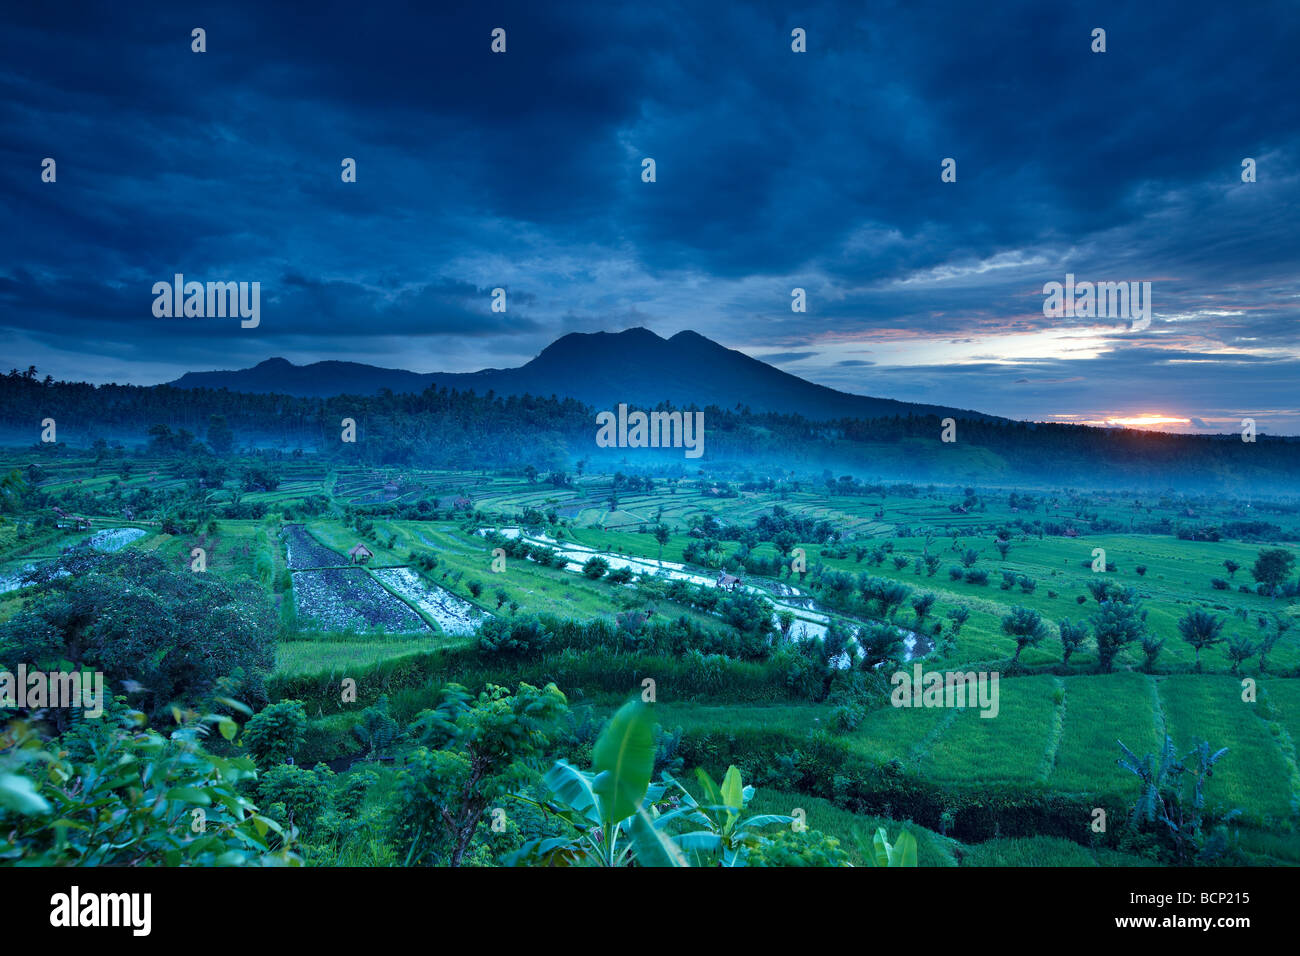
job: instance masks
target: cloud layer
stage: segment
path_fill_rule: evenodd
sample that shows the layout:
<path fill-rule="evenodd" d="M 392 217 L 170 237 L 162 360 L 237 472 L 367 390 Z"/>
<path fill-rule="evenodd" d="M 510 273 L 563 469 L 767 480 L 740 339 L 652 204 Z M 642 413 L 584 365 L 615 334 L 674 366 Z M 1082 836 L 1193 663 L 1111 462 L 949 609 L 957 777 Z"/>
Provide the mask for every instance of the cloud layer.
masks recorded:
<path fill-rule="evenodd" d="M 1266 431 L 1298 433 L 1300 263 L 1300 8 L 1284 0 L 1238 9 L 1207 3 L 1156 5 L 931 4 L 710 7 L 698 4 L 487 4 L 456 10 L 323 3 L 306 15 L 250 4 L 178 13 L 165 4 L 126 15 L 93 7 L 14 10 L 0 40 L 0 199 L 10 226 L 0 237 L 0 331 L 10 363 L 87 381 L 164 381 L 190 369 L 245 366 L 277 354 L 298 362 L 341 357 L 422 371 L 516 366 L 563 333 L 645 325 L 665 336 L 689 328 L 823 384 L 871 395 L 958 405 L 1021 418 L 1089 421 L 1154 414 L 1186 420 L 1185 429 L 1234 430 L 1247 415 Z M 254 331 L 220 319 L 154 319 L 150 287 L 180 271 L 190 279 L 262 282 L 262 324 Z M 1128 321 L 1044 318 L 1042 285 L 1071 273 L 1084 280 L 1152 282 L 1154 309 L 1150 327 L 1130 331 Z M 507 53 L 490 53 L 492 28 L 507 29 Z M 40 182 L 42 158 L 57 159 L 57 183 Z M 342 158 L 357 159 L 357 183 L 340 181 Z M 207 53 L 191 53 L 190 30 L 206 29 Z M 940 161 L 957 159 L 957 182 L 940 182 Z M 807 30 L 807 53 L 790 51 L 792 28 Z M 1092 28 L 1107 30 L 1107 52 L 1090 52 Z M 507 312 L 491 311 L 491 289 L 507 289 Z M 807 313 L 790 311 L 793 288 L 806 289 Z M 655 158 L 657 182 L 641 182 L 642 158 Z M 1256 160 L 1258 182 L 1241 182 L 1243 158 Z"/>

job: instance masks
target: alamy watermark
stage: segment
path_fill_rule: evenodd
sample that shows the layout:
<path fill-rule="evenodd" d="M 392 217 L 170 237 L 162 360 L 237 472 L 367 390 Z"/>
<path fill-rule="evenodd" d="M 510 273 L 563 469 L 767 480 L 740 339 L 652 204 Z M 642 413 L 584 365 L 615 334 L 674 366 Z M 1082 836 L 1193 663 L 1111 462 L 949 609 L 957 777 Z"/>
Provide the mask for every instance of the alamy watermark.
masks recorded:
<path fill-rule="evenodd" d="M 68 893 L 56 893 L 51 898 L 50 926 L 58 928 L 99 927 L 129 927 L 135 937 L 149 936 L 151 929 L 151 892 L 117 893 L 82 893 L 78 885 L 72 885 Z"/>
<path fill-rule="evenodd" d="M 703 411 L 689 412 L 651 412 L 633 411 L 629 414 L 627 404 L 619 403 L 617 413 L 603 410 L 596 415 L 597 432 L 596 445 L 602 448 L 684 448 L 686 458 L 700 458 L 704 450 L 704 415 Z"/>
<path fill-rule="evenodd" d="M 86 718 L 102 717 L 105 700 L 104 673 L 96 671 L 54 671 L 28 670 L 26 664 L 20 664 L 16 674 L 8 671 L 0 671 L 0 707 L 15 707 L 20 709 L 57 708 L 83 709 Z"/>
<path fill-rule="evenodd" d="M 999 712 L 999 672 L 948 672 L 932 671 L 924 674 L 920 662 L 914 664 L 913 672 L 899 671 L 892 675 L 890 681 L 894 688 L 891 694 L 891 704 L 895 707 L 953 708 L 979 707 L 981 718 L 995 718 Z"/>
<path fill-rule="evenodd" d="M 153 315 L 158 318 L 185 317 L 241 317 L 241 328 L 256 328 L 260 323 L 260 282 L 186 282 L 182 273 L 176 273 L 172 283 L 160 281 L 153 284 L 152 291 L 154 296 Z"/>
<path fill-rule="evenodd" d="M 1141 330 L 1150 326 L 1152 299 L 1151 281 L 1115 282 L 1096 282 L 1084 281 L 1076 283 L 1073 273 L 1067 274 L 1065 283 L 1053 281 L 1045 283 L 1042 291 L 1044 295 L 1043 315 L 1048 318 L 1104 318 L 1132 320 L 1131 330 Z"/>

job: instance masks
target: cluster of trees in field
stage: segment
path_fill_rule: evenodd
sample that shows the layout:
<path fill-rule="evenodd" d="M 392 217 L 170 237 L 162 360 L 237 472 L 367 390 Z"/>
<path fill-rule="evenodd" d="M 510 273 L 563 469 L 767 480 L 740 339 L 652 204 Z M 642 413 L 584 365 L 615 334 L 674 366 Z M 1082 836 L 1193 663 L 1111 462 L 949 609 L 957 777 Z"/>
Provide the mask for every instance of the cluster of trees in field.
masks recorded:
<path fill-rule="evenodd" d="M 527 396 L 481 396 L 431 387 L 421 394 L 303 398 L 218 391 L 55 382 L 30 370 L 0 376 L 0 427 L 38 437 L 41 420 L 51 418 L 82 444 L 160 429 L 148 435 L 152 448 L 182 455 L 205 433 L 207 447 L 220 457 L 235 448 L 271 442 L 282 447 L 310 448 L 334 460 L 372 464 L 420 464 L 445 467 L 504 466 L 564 470 L 573 459 L 594 456 L 594 410 L 576 400 Z M 1242 487 L 1282 486 L 1300 463 L 1300 441 L 1263 435 L 1254 441 L 1065 425 L 963 420 L 957 443 L 992 450 L 1020 474 L 1063 480 L 1093 477 L 1098 485 L 1128 479 L 1146 482 L 1177 476 L 1184 485 L 1198 476 L 1231 476 Z M 938 443 L 942 423 L 932 416 L 815 423 L 796 416 L 707 407 L 708 460 L 757 460 L 789 464 L 827 460 L 871 469 L 876 447 L 920 440 Z M 666 453 L 617 449 L 619 459 L 669 463 Z M 344 418 L 356 422 L 356 442 L 342 441 Z M 838 492 L 861 493 L 855 486 L 832 482 Z M 909 467 L 905 457 L 890 469 Z"/>
<path fill-rule="evenodd" d="M 1100 672 L 1109 674 L 1119 653 L 1130 645 L 1140 648 L 1143 655 L 1142 668 L 1149 672 L 1153 670 L 1168 639 L 1151 632 L 1146 625 L 1147 614 L 1135 589 L 1120 587 L 1107 581 L 1089 582 L 1089 590 L 1098 604 L 1090 619 L 1078 622 L 1065 618 L 1057 622 L 1056 633 L 1061 645 L 1063 666 L 1068 667 L 1071 656 L 1092 639 Z M 1257 636 L 1239 632 L 1225 633 L 1228 620 L 1201 607 L 1187 611 L 1176 623 L 1177 635 L 1195 651 L 1195 671 L 1201 671 L 1201 651 L 1222 643 L 1235 675 L 1243 663 L 1256 657 L 1259 673 L 1268 673 L 1268 656 L 1279 641 L 1294 625 L 1289 617 L 1275 613 L 1269 618 L 1261 617 Z M 1052 628 L 1037 610 L 1015 606 L 1001 620 L 1001 630 L 1017 644 L 1010 664 L 1016 665 L 1024 648 L 1039 645 L 1052 634 Z"/>

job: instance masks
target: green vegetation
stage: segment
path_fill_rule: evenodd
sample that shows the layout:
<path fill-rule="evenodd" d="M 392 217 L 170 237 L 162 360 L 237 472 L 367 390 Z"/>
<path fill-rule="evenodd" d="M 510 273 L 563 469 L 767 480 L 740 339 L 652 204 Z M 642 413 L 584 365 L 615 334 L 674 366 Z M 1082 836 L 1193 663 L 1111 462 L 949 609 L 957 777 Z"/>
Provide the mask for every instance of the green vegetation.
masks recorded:
<path fill-rule="evenodd" d="M 310 455 L 240 454 L 237 416 L 207 422 L 207 452 L 159 430 L 144 451 L 25 452 L 0 459 L 0 668 L 101 669 L 111 690 L 105 718 L 0 705 L 0 829 L 17 834 L 11 861 L 330 865 L 813 865 L 1028 866 L 1300 862 L 1300 628 L 1295 627 L 1300 504 L 1264 498 L 872 483 L 847 477 L 665 472 L 561 471 L 541 458 L 529 469 L 427 470 L 326 461 Z M 124 758 L 140 789 L 141 808 L 162 795 L 168 819 L 112 855 L 94 849 L 105 832 L 90 808 L 104 761 Z M 918 661 L 926 672 L 999 675 L 997 716 L 969 707 L 890 707 L 888 676 Z M 205 834 L 175 823 L 195 808 L 207 811 Z"/>

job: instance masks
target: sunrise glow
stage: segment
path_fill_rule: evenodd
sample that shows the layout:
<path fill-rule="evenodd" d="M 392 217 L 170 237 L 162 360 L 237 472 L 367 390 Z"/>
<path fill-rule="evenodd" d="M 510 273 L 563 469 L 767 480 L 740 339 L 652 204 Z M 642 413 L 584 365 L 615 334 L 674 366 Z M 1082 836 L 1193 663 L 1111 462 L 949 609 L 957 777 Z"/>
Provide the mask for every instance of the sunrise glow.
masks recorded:
<path fill-rule="evenodd" d="M 1152 414 L 1127 417 L 1109 417 L 1102 420 L 1081 422 L 1083 424 L 1134 427 L 1169 425 L 1183 425 L 1190 424 L 1190 419 Z"/>

